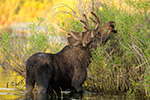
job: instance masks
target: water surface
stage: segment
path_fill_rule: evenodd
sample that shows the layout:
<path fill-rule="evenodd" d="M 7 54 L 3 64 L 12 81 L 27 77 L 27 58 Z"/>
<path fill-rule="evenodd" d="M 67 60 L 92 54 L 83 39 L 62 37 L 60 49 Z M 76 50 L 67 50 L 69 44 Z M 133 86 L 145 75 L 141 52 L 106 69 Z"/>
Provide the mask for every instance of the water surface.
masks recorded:
<path fill-rule="evenodd" d="M 24 100 L 26 98 L 25 95 L 25 79 L 24 79 L 16 74 L 16 73 L 5 74 L 0 71 L 0 100 Z M 98 93 L 90 92 L 85 91 L 85 93 L 83 93 L 82 100 L 139 100 L 143 99 L 139 97 L 131 97 L 123 95 L 103 95 L 102 93 Z M 64 91 L 59 95 L 61 96 L 59 96 L 55 94 L 54 94 L 50 96 L 49 94 L 49 100 L 55 99 L 56 100 L 76 100 L 76 98 L 81 99 L 81 97 L 77 95 L 70 95 L 70 91 Z M 35 88 L 35 92 L 32 96 L 32 99 L 37 99 L 37 91 Z"/>

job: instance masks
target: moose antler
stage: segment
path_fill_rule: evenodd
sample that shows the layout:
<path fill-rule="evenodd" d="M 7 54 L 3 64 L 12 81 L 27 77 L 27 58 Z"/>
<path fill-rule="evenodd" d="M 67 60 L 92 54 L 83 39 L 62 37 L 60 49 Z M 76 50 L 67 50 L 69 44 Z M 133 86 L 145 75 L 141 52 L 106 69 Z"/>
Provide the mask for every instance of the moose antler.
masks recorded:
<path fill-rule="evenodd" d="M 84 14 L 83 13 L 83 17 L 84 19 L 79 21 L 82 23 L 85 30 L 85 32 L 77 32 L 69 31 L 72 32 L 67 35 L 71 36 L 66 39 L 68 39 L 68 43 L 74 45 L 82 44 L 84 46 L 88 45 L 87 44 L 91 39 L 92 38 L 94 37 L 96 32 L 94 31 L 97 31 L 99 27 L 100 21 L 100 20 L 97 15 L 93 12 L 90 13 L 97 19 L 95 21 L 94 19 L 90 17 L 89 19 L 93 21 L 96 27 L 94 29 L 90 29 L 90 27 L 88 19 L 86 15 Z"/>
<path fill-rule="evenodd" d="M 86 15 L 84 13 L 83 15 L 83 19 L 84 17 L 85 21 L 81 20 L 79 21 L 82 22 L 84 25 L 84 27 L 86 31 L 88 31 L 93 30 L 91 29 L 90 28 L 89 22 Z M 97 19 L 95 21 L 93 18 L 89 17 L 95 24 L 96 26 L 94 29 L 95 30 L 97 30 L 99 28 L 100 20 L 97 15 L 93 12 L 90 13 Z"/>
<path fill-rule="evenodd" d="M 100 21 L 100 20 L 98 16 L 93 12 L 90 13 L 96 18 L 94 19 L 91 17 L 88 18 L 91 20 L 93 20 L 91 21 L 95 24 L 95 28 L 94 29 L 90 29 L 89 21 L 88 20 L 86 15 L 84 14 L 83 13 L 83 18 L 85 19 L 79 21 L 83 24 L 83 28 L 86 30 L 83 32 L 77 32 L 69 31 L 72 32 L 68 35 L 71 36 L 66 39 L 68 39 L 68 43 L 72 45 L 75 45 L 82 44 L 83 48 L 84 47 L 98 34 L 101 35 L 102 41 L 102 43 L 104 39 L 104 41 L 109 38 L 112 33 L 116 33 L 118 31 L 114 30 L 114 26 L 115 22 L 111 21 L 106 23 L 100 28 L 99 29 Z"/>
<path fill-rule="evenodd" d="M 87 19 L 86 15 L 85 14 L 83 15 L 85 20 L 86 21 L 80 20 L 82 24 L 83 22 L 84 26 L 85 32 L 82 32 L 82 44 L 84 47 L 90 42 L 93 37 L 95 37 L 95 36 L 97 33 L 99 27 L 100 21 L 100 20 L 97 15 L 93 12 L 90 13 L 97 19 L 95 20 L 91 17 L 89 17 L 90 21 L 91 19 L 93 23 L 94 21 L 95 27 L 94 29 L 90 29 L 90 25 L 88 24 L 89 22 Z"/>

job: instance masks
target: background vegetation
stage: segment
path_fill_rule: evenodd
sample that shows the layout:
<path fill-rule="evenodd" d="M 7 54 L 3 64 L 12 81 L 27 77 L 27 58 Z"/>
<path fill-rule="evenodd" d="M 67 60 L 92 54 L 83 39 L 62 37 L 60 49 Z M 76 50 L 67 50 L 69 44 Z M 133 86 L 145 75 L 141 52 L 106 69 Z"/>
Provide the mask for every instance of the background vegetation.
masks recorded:
<path fill-rule="evenodd" d="M 67 43 L 61 39 L 58 41 L 55 40 L 55 36 L 60 37 L 66 37 L 66 33 L 70 30 L 77 31 L 83 31 L 82 26 L 79 21 L 82 17 L 83 12 L 89 16 L 89 12 L 93 11 L 98 14 L 98 15 L 101 20 L 101 26 L 105 23 L 109 21 L 115 21 L 118 33 L 112 36 L 110 41 L 104 46 L 100 46 L 97 50 L 93 50 L 93 56 L 91 59 L 92 62 L 88 68 L 88 77 L 84 85 L 85 90 L 92 91 L 115 94 L 122 93 L 126 93 L 134 95 L 139 95 L 145 97 L 149 97 L 150 93 L 150 48 L 150 1 L 144 0 L 118 0 L 112 1 L 88 0 L 84 1 L 78 0 L 76 2 L 76 7 L 71 7 L 71 5 L 59 4 L 53 7 L 47 11 L 46 17 L 42 18 L 37 18 L 38 23 L 34 23 L 29 25 L 30 31 L 31 34 L 27 37 L 17 37 L 12 34 L 8 34 L 8 32 L 3 32 L 0 41 L 0 64 L 6 72 L 10 70 L 15 71 L 25 78 L 25 63 L 28 57 L 32 54 L 36 52 L 51 52 L 53 53 L 58 51 Z M 37 30 L 40 26 L 44 27 L 44 31 Z M 42 0 L 37 1 L 31 0 L 31 1 L 35 2 L 39 2 L 42 4 Z M 45 2 L 43 5 L 46 5 Z M 21 3 L 22 5 L 25 3 Z M 91 24 L 91 28 L 93 27 Z"/>
<path fill-rule="evenodd" d="M 1 0 L 0 3 L 1 6 L 0 7 L 1 11 L 0 9 L 0 26 L 5 26 L 13 24 L 19 22 L 28 22 L 37 21 L 36 18 L 37 17 L 41 16 L 45 16 L 46 11 L 50 11 L 48 10 L 54 6 L 54 5 L 63 2 L 61 3 L 66 3 L 72 7 L 73 6 L 73 2 L 69 2 L 69 0 Z"/>

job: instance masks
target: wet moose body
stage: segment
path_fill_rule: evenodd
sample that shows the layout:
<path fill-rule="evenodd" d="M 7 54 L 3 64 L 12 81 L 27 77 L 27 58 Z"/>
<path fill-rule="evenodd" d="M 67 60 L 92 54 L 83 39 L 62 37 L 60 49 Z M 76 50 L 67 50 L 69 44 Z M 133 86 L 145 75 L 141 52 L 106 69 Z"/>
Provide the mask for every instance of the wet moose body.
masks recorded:
<path fill-rule="evenodd" d="M 89 57 L 90 59 L 91 55 L 91 48 L 96 49 L 99 44 L 105 44 L 109 38 L 111 34 L 118 32 L 114 29 L 114 22 L 112 21 L 105 23 L 100 29 L 99 26 L 100 22 L 99 19 L 95 13 L 91 12 L 94 17 L 96 18 L 96 22 L 94 19 L 90 18 L 96 25 L 95 29 L 90 29 L 86 15 L 83 15 L 85 21 L 81 20 L 81 23 L 83 23 L 85 30 L 85 32 L 80 32 L 82 33 L 70 31 L 72 32 L 69 35 L 71 36 L 67 38 L 68 40 L 68 45 L 64 47 L 61 51 L 55 54 L 45 53 L 36 53 L 31 56 L 27 61 L 26 66 L 26 93 L 31 93 L 34 87 L 35 83 L 37 84 L 38 88 L 38 93 L 46 93 L 53 92 L 54 89 L 56 92 L 60 92 L 62 88 L 62 90 L 69 89 L 73 92 L 75 92 L 79 93 L 83 91 L 82 86 L 86 78 L 87 74 L 87 68 L 90 63 Z"/>

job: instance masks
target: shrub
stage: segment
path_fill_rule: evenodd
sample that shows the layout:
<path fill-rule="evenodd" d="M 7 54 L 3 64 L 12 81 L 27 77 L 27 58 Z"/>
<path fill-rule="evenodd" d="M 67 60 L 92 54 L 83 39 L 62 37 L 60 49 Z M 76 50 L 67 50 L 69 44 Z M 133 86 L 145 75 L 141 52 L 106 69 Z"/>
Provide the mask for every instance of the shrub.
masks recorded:
<path fill-rule="evenodd" d="M 97 10 L 101 19 L 101 22 L 104 23 L 110 20 L 112 20 L 116 22 L 116 27 L 118 32 L 118 36 L 112 37 L 111 41 L 104 46 L 100 46 L 98 49 L 93 51 L 93 56 L 91 60 L 92 61 L 90 66 L 88 69 L 88 75 L 89 77 L 86 84 L 85 85 L 87 89 L 106 93 L 110 93 L 114 94 L 128 92 L 129 94 L 132 93 L 136 95 L 147 96 L 148 96 L 150 91 L 149 86 L 149 74 L 150 52 L 149 47 L 150 49 L 150 43 L 149 39 L 150 29 L 148 19 L 150 19 L 149 14 L 147 8 L 143 8 L 146 13 L 143 13 L 143 9 L 141 12 L 141 6 L 139 10 L 138 10 L 136 6 L 136 11 L 131 13 L 130 11 L 122 10 L 118 9 L 115 5 L 109 5 L 105 4 L 105 5 L 101 11 Z M 144 2 L 140 1 L 138 2 L 142 3 Z M 134 7 L 129 6 L 132 8 Z"/>

